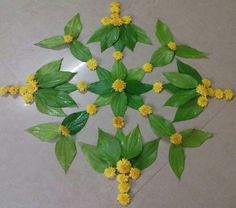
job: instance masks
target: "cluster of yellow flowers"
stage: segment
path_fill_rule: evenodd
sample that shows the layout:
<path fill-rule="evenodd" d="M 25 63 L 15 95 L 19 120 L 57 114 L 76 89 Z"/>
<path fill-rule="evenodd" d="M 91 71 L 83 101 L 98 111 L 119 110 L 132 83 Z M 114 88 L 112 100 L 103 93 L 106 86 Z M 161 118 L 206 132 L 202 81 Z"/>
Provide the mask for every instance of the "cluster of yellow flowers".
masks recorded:
<path fill-rule="evenodd" d="M 116 179 L 118 183 L 118 188 L 119 194 L 117 195 L 117 199 L 120 204 L 120 205 L 125 206 L 131 203 L 131 198 L 129 194 L 131 188 L 129 183 L 129 179 L 136 180 L 140 177 L 141 173 L 141 172 L 139 169 L 132 167 L 131 163 L 129 160 L 125 159 L 122 159 L 118 161 L 116 165 L 116 168 L 112 167 L 109 167 L 104 170 L 104 174 L 106 178 L 111 179 L 112 179 L 117 175 Z"/>
<path fill-rule="evenodd" d="M 140 114 L 145 117 L 146 116 L 147 116 L 153 113 L 153 110 L 151 106 L 149 105 L 142 105 L 139 109 Z"/>
<path fill-rule="evenodd" d="M 201 107 L 206 107 L 208 104 L 208 98 L 210 97 L 214 97 L 219 100 L 225 99 L 225 100 L 229 101 L 233 99 L 234 95 L 233 91 L 230 89 L 224 89 L 226 90 L 219 89 L 215 89 L 211 88 L 212 83 L 211 82 L 209 79 L 203 79 L 201 84 L 196 87 L 196 92 L 200 95 L 201 95 L 198 99 L 197 104 Z"/>
<path fill-rule="evenodd" d="M 59 130 L 62 136 L 67 137 L 69 135 L 69 131 L 68 128 L 64 127 L 66 126 L 60 125 L 59 128 Z"/>
<path fill-rule="evenodd" d="M 118 26 L 127 25 L 132 23 L 132 17 L 130 16 L 122 16 L 121 18 L 120 14 L 121 4 L 117 2 L 112 2 L 110 5 L 110 17 L 105 17 L 101 19 L 101 24 L 105 26 L 109 25 Z"/>
<path fill-rule="evenodd" d="M 28 104 L 32 103 L 34 100 L 34 95 L 38 90 L 37 82 L 36 81 L 34 75 L 31 75 L 26 78 L 26 83 L 28 83 L 24 86 L 4 86 L 0 88 L 0 94 L 1 96 L 5 96 L 9 94 L 13 96 L 17 96 L 19 95 L 23 97 L 25 103 Z"/>

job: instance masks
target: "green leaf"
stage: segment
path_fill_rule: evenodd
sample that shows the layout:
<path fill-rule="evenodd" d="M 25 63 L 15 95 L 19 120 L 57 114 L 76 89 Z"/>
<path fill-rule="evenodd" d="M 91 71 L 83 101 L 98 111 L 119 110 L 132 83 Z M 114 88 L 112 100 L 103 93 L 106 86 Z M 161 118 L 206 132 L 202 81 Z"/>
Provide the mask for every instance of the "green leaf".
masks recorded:
<path fill-rule="evenodd" d="M 101 80 L 107 80 L 105 79 L 110 80 L 111 80 L 111 72 L 103 68 L 99 67 L 96 69 L 96 70 L 98 78 Z"/>
<path fill-rule="evenodd" d="M 60 72 L 53 72 L 49 73 L 45 76 L 39 76 L 37 80 L 39 85 L 39 87 L 44 88 L 52 88 L 65 83 L 71 80 L 75 74 L 68 72 L 64 72 L 58 71 Z"/>
<path fill-rule="evenodd" d="M 137 37 L 137 41 L 141 43 L 147 44 L 151 45 L 152 43 L 150 39 L 146 34 L 144 30 L 137 26 L 137 25 L 132 24 L 130 25 L 136 33 Z"/>
<path fill-rule="evenodd" d="M 197 105 L 197 99 L 199 98 L 194 98 L 194 99 L 178 108 L 176 113 L 175 115 L 174 122 L 176 122 L 188 120 L 195 118 L 203 111 L 203 108 Z"/>
<path fill-rule="evenodd" d="M 122 61 L 115 61 L 112 67 L 111 74 L 111 75 L 113 79 L 113 80 L 122 79 L 120 80 L 125 80 L 125 79 L 127 75 L 127 69 L 123 63 Z"/>
<path fill-rule="evenodd" d="M 173 61 L 175 53 L 171 50 L 165 46 L 164 46 L 160 48 L 154 52 L 151 58 L 151 59 L 150 63 L 155 67 L 159 67 L 167 65 Z"/>
<path fill-rule="evenodd" d="M 138 156 L 142 151 L 142 136 L 138 125 L 128 136 L 120 140 L 122 153 L 122 157 L 128 159 L 132 159 Z"/>
<path fill-rule="evenodd" d="M 125 45 L 131 50 L 133 51 L 137 42 L 137 34 L 135 30 L 133 30 L 133 28 L 129 25 L 124 25 L 120 28 L 122 28 L 122 30 L 120 30 L 120 34 L 122 34 L 122 41 L 124 41 Z"/>
<path fill-rule="evenodd" d="M 114 27 L 113 25 L 113 28 L 105 35 L 101 41 L 101 50 L 102 52 L 106 50 L 108 48 L 109 48 L 118 41 L 120 34 L 120 28 L 118 27 Z"/>
<path fill-rule="evenodd" d="M 140 155 L 134 159 L 133 164 L 133 166 L 141 170 L 143 170 L 147 168 L 153 164 L 156 161 L 157 157 L 159 141 L 161 140 L 158 139 L 150 141 L 143 145 L 143 149 Z"/>
<path fill-rule="evenodd" d="M 198 83 L 199 82 L 190 76 L 191 75 L 184 74 L 177 72 L 168 72 L 164 73 L 165 78 L 172 84 L 177 87 L 187 89 L 192 89 L 197 87 Z"/>
<path fill-rule="evenodd" d="M 186 89 L 182 89 L 175 86 L 170 83 L 166 83 L 168 84 L 164 84 L 164 89 L 170 93 L 174 94 L 178 92 L 182 92 L 187 90 Z"/>
<path fill-rule="evenodd" d="M 91 145 L 83 143 L 79 143 L 84 156 L 87 161 L 90 165 L 96 172 L 103 173 L 105 169 L 105 168 L 109 167 L 109 164 L 105 161 L 101 159 L 96 147 L 96 146 Z"/>
<path fill-rule="evenodd" d="M 150 115 L 149 118 L 149 122 L 152 129 L 154 133 L 158 136 L 165 137 L 163 138 L 169 139 L 171 135 L 175 133 L 176 131 L 172 123 L 160 116 L 156 115 Z"/>
<path fill-rule="evenodd" d="M 66 137 L 62 137 L 62 135 L 57 142 L 55 148 L 55 153 L 58 161 L 64 170 L 66 174 L 71 165 L 77 153 L 76 144 L 74 140 L 71 136 Z"/>
<path fill-rule="evenodd" d="M 178 71 L 181 73 L 187 74 L 194 78 L 194 79 L 198 81 L 198 83 L 201 83 L 202 82 L 202 78 L 200 74 L 197 71 L 197 70 L 192 67 L 191 66 L 184 63 L 177 59 L 177 63 Z"/>
<path fill-rule="evenodd" d="M 30 128 L 26 130 L 28 132 L 41 140 L 45 142 L 48 142 L 56 138 L 60 134 L 59 127 L 57 124 L 50 123 L 46 123 L 44 124 L 40 124 L 36 126 Z"/>
<path fill-rule="evenodd" d="M 67 93 L 71 93 L 77 90 L 77 87 L 73 84 L 69 83 L 65 83 L 65 84 L 60 85 L 55 88 L 56 90 L 63 91 Z"/>
<path fill-rule="evenodd" d="M 213 137 L 213 134 L 208 132 L 206 132 L 196 129 L 188 129 L 184 131 L 181 131 L 180 134 L 181 134 L 183 139 L 182 142 L 182 146 L 184 147 L 193 148 L 201 146 L 205 141 Z"/>
<path fill-rule="evenodd" d="M 115 44 L 113 46 L 117 52 L 118 51 L 123 52 L 125 47 L 126 47 L 125 42 L 123 39 L 122 34 L 122 30 L 120 30 L 120 36 L 117 42 L 115 42 Z"/>
<path fill-rule="evenodd" d="M 127 98 L 125 94 L 126 93 L 114 93 L 112 96 L 111 103 L 111 107 L 113 112 L 115 116 L 119 116 L 123 117 L 124 116 L 127 109 Z"/>
<path fill-rule="evenodd" d="M 88 89 L 89 91 L 99 95 L 108 95 L 112 93 L 112 85 L 111 81 L 106 79 L 105 81 L 105 79 L 94 83 L 89 84 Z"/>
<path fill-rule="evenodd" d="M 74 100 L 66 93 L 62 91 L 58 91 L 54 89 L 40 89 L 37 94 L 38 94 L 38 97 L 47 105 L 55 108 L 72 107 L 76 106 L 76 104 Z"/>
<path fill-rule="evenodd" d="M 178 145 L 171 144 L 170 146 L 169 153 L 169 163 L 172 169 L 176 176 L 180 179 L 184 169 L 185 163 L 185 155 L 184 150 L 182 146 Z"/>
<path fill-rule="evenodd" d="M 55 49 L 61 47 L 65 45 L 64 41 L 64 37 L 62 36 L 55 36 L 48 38 L 41 41 L 35 44 L 37 46 L 39 46 L 43 48 L 51 49 Z"/>
<path fill-rule="evenodd" d="M 111 25 L 107 25 L 109 26 L 105 26 L 97 30 L 90 38 L 87 43 L 100 42 L 113 28 L 113 26 Z"/>
<path fill-rule="evenodd" d="M 111 166 L 115 166 L 117 162 L 120 158 L 121 154 L 121 149 L 119 141 L 115 139 L 109 134 L 99 129 L 98 137 L 99 137 L 97 145 L 97 150 L 99 153 L 101 159 L 105 161 Z"/>
<path fill-rule="evenodd" d="M 131 93 L 129 94 L 139 95 L 147 92 L 151 90 L 152 90 L 153 86 L 149 84 L 145 84 L 140 82 L 140 81 L 133 80 L 129 80 L 128 82 L 127 80 L 126 87 L 126 92 Z"/>
<path fill-rule="evenodd" d="M 65 127 L 67 127 L 70 133 L 70 135 L 74 135 L 81 131 L 86 124 L 89 117 L 88 113 L 86 111 L 82 111 L 80 112 L 79 112 L 71 114 L 64 119 L 62 123 Z"/>
<path fill-rule="evenodd" d="M 99 96 L 96 100 L 94 104 L 98 107 L 100 107 L 108 105 L 111 103 L 112 96 L 110 95 L 108 96 Z"/>
<path fill-rule="evenodd" d="M 192 59 L 206 58 L 207 56 L 207 54 L 203 52 L 199 51 L 196 49 L 190 47 L 186 45 L 177 45 L 176 56 L 184 58 L 194 58 Z"/>
<path fill-rule="evenodd" d="M 89 49 L 90 48 L 88 48 L 82 43 L 80 41 L 74 40 L 70 45 L 70 50 L 73 56 L 79 60 L 83 62 L 86 62 L 92 58 L 92 55 Z"/>
<path fill-rule="evenodd" d="M 165 106 L 179 107 L 183 105 L 194 98 L 198 96 L 199 96 L 196 92 L 195 90 L 190 90 L 192 91 L 182 91 L 178 92 L 171 97 L 166 101 Z"/>
<path fill-rule="evenodd" d="M 122 130 L 123 129 L 117 129 L 117 131 L 115 137 L 117 139 L 121 142 L 122 140 L 126 139 L 126 137 Z"/>
<path fill-rule="evenodd" d="M 64 29 L 65 36 L 66 35 L 71 35 L 76 38 L 80 35 L 82 29 L 82 25 L 80 19 L 80 15 L 78 14 L 76 14 L 66 25 Z"/>
<path fill-rule="evenodd" d="M 138 110 L 144 103 L 142 96 L 138 95 L 132 95 L 127 93 L 126 96 L 127 94 L 127 103 L 128 101 L 127 105 L 132 108 L 136 110 Z"/>
<path fill-rule="evenodd" d="M 36 105 L 37 108 L 39 112 L 52 116 L 56 116 L 61 117 L 67 116 L 66 115 L 61 108 L 56 108 L 48 106 L 42 99 L 41 100 L 37 94 L 36 95 L 35 97 L 34 97 Z"/>
<path fill-rule="evenodd" d="M 156 35 L 158 39 L 162 45 L 166 45 L 170 42 L 173 41 L 173 36 L 170 29 L 165 23 L 160 20 L 158 20 L 156 26 Z"/>
<path fill-rule="evenodd" d="M 132 69 L 128 70 L 127 77 L 126 76 L 126 81 L 133 80 L 142 81 L 143 77 L 144 79 L 145 73 L 143 70 L 144 69 L 138 68 L 136 69 Z"/>

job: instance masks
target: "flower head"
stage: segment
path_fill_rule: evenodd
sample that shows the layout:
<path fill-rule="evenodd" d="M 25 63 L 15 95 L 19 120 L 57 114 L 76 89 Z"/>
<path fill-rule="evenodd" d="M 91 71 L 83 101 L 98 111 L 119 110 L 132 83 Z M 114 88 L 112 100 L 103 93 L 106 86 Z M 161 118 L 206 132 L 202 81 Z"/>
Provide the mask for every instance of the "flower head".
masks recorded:
<path fill-rule="evenodd" d="M 125 118 L 121 117 L 117 116 L 119 117 L 114 117 L 113 120 L 113 127 L 119 129 L 120 129 L 124 127 L 124 119 Z"/>
<path fill-rule="evenodd" d="M 176 43 L 171 41 L 172 42 L 169 42 L 167 46 L 168 46 L 168 48 L 174 51 L 176 51 L 177 45 L 176 47 Z"/>
<path fill-rule="evenodd" d="M 151 106 L 147 105 L 142 105 L 139 109 L 140 114 L 143 116 L 147 116 L 151 114 L 152 114 L 153 111 Z"/>
<path fill-rule="evenodd" d="M 107 17 L 105 17 L 101 19 L 101 24 L 105 26 L 112 24 L 111 23 L 111 18 Z"/>
<path fill-rule="evenodd" d="M 105 169 L 104 172 L 104 176 L 109 179 L 111 179 L 115 177 L 116 173 L 116 171 L 114 167 L 109 167 Z"/>
<path fill-rule="evenodd" d="M 86 82 L 78 82 L 76 85 L 76 86 L 79 91 L 79 92 L 83 93 L 87 91 L 88 86 Z"/>
<path fill-rule="evenodd" d="M 208 94 L 207 88 L 203 85 L 198 85 L 196 88 L 196 92 L 201 95 L 206 97 Z"/>
<path fill-rule="evenodd" d="M 121 159 L 123 160 L 119 160 L 117 163 L 117 168 L 118 172 L 122 174 L 126 174 L 130 172 L 131 166 L 131 165 L 130 161 L 126 159 Z"/>
<path fill-rule="evenodd" d="M 129 183 L 121 183 L 118 185 L 118 189 L 119 193 L 128 193 L 130 189 L 130 187 Z"/>
<path fill-rule="evenodd" d="M 220 100 L 221 99 L 223 99 L 224 95 L 224 94 L 223 90 L 219 89 L 216 89 L 215 92 L 215 97 Z"/>
<path fill-rule="evenodd" d="M 26 85 L 27 91 L 27 93 L 33 94 L 37 92 L 38 90 L 37 82 L 35 81 L 30 81 L 28 85 Z"/>
<path fill-rule="evenodd" d="M 132 17 L 130 16 L 124 16 L 120 19 L 122 19 L 123 24 L 131 24 L 132 22 Z"/>
<path fill-rule="evenodd" d="M 35 75 L 31 75 L 27 76 L 25 80 L 27 84 L 28 83 L 29 83 L 35 80 Z"/>
<path fill-rule="evenodd" d="M 4 86 L 0 88 L 0 95 L 3 96 L 7 95 L 9 91 L 9 87 L 8 86 Z"/>
<path fill-rule="evenodd" d="M 23 95 L 23 99 L 26 104 L 30 104 L 33 103 L 34 99 L 33 95 L 28 93 L 27 93 Z"/>
<path fill-rule="evenodd" d="M 119 13 L 111 13 L 110 15 L 111 19 L 120 18 L 118 17 L 120 17 Z M 111 20 L 111 21 L 112 21 L 113 20 Z"/>
<path fill-rule="evenodd" d="M 119 60 L 123 59 L 123 54 L 119 51 L 115 51 L 113 54 L 113 58 L 118 61 Z"/>
<path fill-rule="evenodd" d="M 67 137 L 69 135 L 69 131 L 68 128 L 62 125 L 60 125 L 59 128 L 59 130 L 62 136 Z"/>
<path fill-rule="evenodd" d="M 14 96 L 15 94 L 16 96 L 19 92 L 19 89 L 21 88 L 14 86 L 13 86 L 9 88 L 9 93 Z"/>
<path fill-rule="evenodd" d="M 224 96 L 226 100 L 232 100 L 234 96 L 234 94 L 232 90 L 231 89 L 227 89 L 225 90 L 224 91 Z"/>
<path fill-rule="evenodd" d="M 88 104 L 86 108 L 87 113 L 91 116 L 96 114 L 97 113 L 97 109 L 96 105 L 92 104 Z"/>
<path fill-rule="evenodd" d="M 171 143 L 177 145 L 181 144 L 182 142 L 182 135 L 179 133 L 173 133 L 175 134 L 171 135 L 170 140 Z"/>
<path fill-rule="evenodd" d="M 142 66 L 144 67 L 142 67 L 145 73 L 151 73 L 153 70 L 153 65 L 149 63 L 147 63 Z"/>
<path fill-rule="evenodd" d="M 122 19 L 119 17 L 115 17 L 111 19 L 111 24 L 114 26 L 121 26 L 123 23 Z"/>
<path fill-rule="evenodd" d="M 111 2 L 110 5 L 110 7 L 120 7 L 122 5 L 118 2 Z"/>
<path fill-rule="evenodd" d="M 110 13 L 120 13 L 120 7 L 118 6 L 111 6 L 110 9 Z"/>
<path fill-rule="evenodd" d="M 207 97 L 203 96 L 200 96 L 197 101 L 197 103 L 200 107 L 204 108 L 205 107 L 208 105 L 208 101 Z"/>
<path fill-rule="evenodd" d="M 89 70 L 93 71 L 97 69 L 98 65 L 98 64 L 97 60 L 96 60 L 92 58 L 93 59 L 88 60 L 87 62 L 87 66 Z"/>
<path fill-rule="evenodd" d="M 211 81 L 208 79 L 203 79 L 202 82 L 203 86 L 207 88 L 210 88 L 211 86 Z"/>
<path fill-rule="evenodd" d="M 123 174 L 118 174 L 116 178 L 117 182 L 120 183 L 124 183 L 128 182 L 129 178 L 127 175 Z"/>
<path fill-rule="evenodd" d="M 115 90 L 113 91 L 119 92 L 123 92 L 125 90 L 126 86 L 126 83 L 122 80 L 118 79 L 114 81 L 112 85 L 112 88 Z"/>
<path fill-rule="evenodd" d="M 136 180 L 140 177 L 141 173 L 141 171 L 139 169 L 135 168 L 131 168 L 129 176 L 131 179 Z"/>
<path fill-rule="evenodd" d="M 122 194 L 123 193 L 117 195 L 117 201 L 121 204 L 119 205 L 125 206 L 129 204 L 131 200 L 131 199 L 129 195 L 129 194 L 126 193 Z"/>
<path fill-rule="evenodd" d="M 71 35 L 64 35 L 63 39 L 64 37 L 64 43 L 71 43 L 73 40 L 73 36 Z"/>
<path fill-rule="evenodd" d="M 153 91 L 156 93 L 160 93 L 163 89 L 163 83 L 159 82 L 155 82 L 157 83 L 154 83 L 153 87 Z"/>
<path fill-rule="evenodd" d="M 215 90 L 212 88 L 208 88 L 207 91 L 208 96 L 213 97 L 214 97 L 215 93 Z"/>

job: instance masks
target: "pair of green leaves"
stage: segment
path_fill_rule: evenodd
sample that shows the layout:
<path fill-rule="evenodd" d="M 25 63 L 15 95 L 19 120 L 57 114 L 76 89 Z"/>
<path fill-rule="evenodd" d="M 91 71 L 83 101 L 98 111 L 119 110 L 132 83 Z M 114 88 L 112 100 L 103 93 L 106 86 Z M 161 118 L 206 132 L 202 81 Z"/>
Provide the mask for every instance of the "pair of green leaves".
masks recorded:
<path fill-rule="evenodd" d="M 138 168 L 142 170 L 148 167 L 153 164 L 157 157 L 157 152 L 158 148 L 159 140 L 154 140 L 147 143 L 143 145 L 142 142 L 142 136 L 139 127 L 136 127 L 131 133 L 126 136 L 124 134 L 120 129 L 117 133 L 115 137 L 99 129 L 98 136 L 98 141 L 96 146 L 84 143 L 80 143 L 80 146 L 85 157 L 85 158 L 93 169 L 102 174 L 107 167 L 116 166 L 116 164 L 121 158 L 125 158 L 131 161 L 133 166 Z"/>
<path fill-rule="evenodd" d="M 68 94 L 76 90 L 76 86 L 72 84 L 68 83 L 72 78 L 75 74 L 67 72 L 60 71 L 62 61 L 63 60 L 57 60 L 44 65 L 36 72 L 35 76 L 38 86 L 38 90 L 35 96 L 35 102 L 38 110 L 42 113 L 47 114 L 53 116 L 66 116 L 62 109 L 66 107 L 72 107 L 76 106 L 75 101 Z"/>
<path fill-rule="evenodd" d="M 213 135 L 213 134 L 199 130 L 195 129 L 189 129 L 179 132 L 182 136 L 182 142 L 180 145 L 170 144 L 169 155 L 169 162 L 170 166 L 177 177 L 180 179 L 181 176 L 184 170 L 185 164 L 185 155 L 184 148 L 193 148 L 200 147 L 206 140 L 210 139 Z M 152 129 L 155 134 L 169 141 L 171 136 L 172 135 L 177 132 L 173 124 L 167 120 L 160 116 L 156 115 L 150 115 L 149 118 L 149 122 Z"/>
<path fill-rule="evenodd" d="M 43 40 L 38 43 L 34 44 L 38 46 L 39 46 L 43 48 L 52 49 L 57 49 L 69 46 L 72 55 L 81 61 L 86 62 L 93 57 L 89 49 L 81 42 L 77 40 L 82 30 L 82 25 L 80 19 L 80 15 L 76 14 L 66 25 L 64 28 L 64 35 L 69 35 L 73 37 L 73 41 L 72 42 L 68 44 L 64 42 L 64 36 L 60 35 L 58 36 L 54 36 Z"/>
<path fill-rule="evenodd" d="M 199 96 L 199 95 L 196 91 L 196 87 L 200 84 L 201 84 L 202 79 L 201 75 L 197 72 L 197 70 L 190 66 L 184 63 L 179 60 L 177 60 L 177 64 L 178 72 L 168 72 L 164 73 L 164 75 L 169 82 L 166 86 L 165 84 L 165 89 L 174 94 L 169 98 L 165 104 L 165 106 L 176 107 L 177 111 L 175 115 L 174 122 L 177 122 L 191 119 L 197 117 L 203 110 L 203 108 L 197 105 L 197 100 Z"/>
<path fill-rule="evenodd" d="M 169 42 L 174 42 L 174 38 L 172 33 L 169 27 L 163 22 L 159 20 L 158 19 L 156 26 L 156 36 L 162 46 L 157 50 L 153 53 L 150 63 L 154 66 L 157 67 L 161 67 L 171 63 L 173 60 L 175 56 L 177 56 L 183 58 L 191 58 L 196 59 L 203 58 L 207 57 L 205 53 L 186 45 L 177 45 L 176 50 L 171 50 L 168 46 Z"/>
<path fill-rule="evenodd" d="M 123 25 L 119 27 L 116 27 L 112 25 L 104 26 L 96 31 L 90 38 L 87 43 L 100 42 L 102 52 L 106 50 L 108 48 L 113 47 L 118 51 L 123 51 L 126 47 L 133 51 L 135 47 L 137 42 L 143 43 L 146 44 L 151 44 L 151 41 L 146 34 L 144 30 L 137 26 L 133 24 L 128 24 L 130 25 Z"/>
<path fill-rule="evenodd" d="M 153 85 L 143 83 L 141 82 L 144 76 L 144 72 L 141 68 L 128 70 L 125 66 L 122 61 L 117 61 L 113 64 L 111 72 L 105 69 L 99 67 L 97 70 L 98 78 L 99 76 L 99 81 L 89 85 L 88 90 L 94 93 L 99 95 L 99 96 L 95 103 L 98 106 L 102 106 L 110 104 L 113 112 L 115 116 L 124 116 L 128 106 L 134 109 L 138 109 L 143 103 L 143 99 L 141 95 L 142 94 L 151 90 Z M 122 80 L 126 83 L 126 87 L 124 91 L 120 93 L 113 90 L 112 86 L 113 82 L 118 79 Z"/>

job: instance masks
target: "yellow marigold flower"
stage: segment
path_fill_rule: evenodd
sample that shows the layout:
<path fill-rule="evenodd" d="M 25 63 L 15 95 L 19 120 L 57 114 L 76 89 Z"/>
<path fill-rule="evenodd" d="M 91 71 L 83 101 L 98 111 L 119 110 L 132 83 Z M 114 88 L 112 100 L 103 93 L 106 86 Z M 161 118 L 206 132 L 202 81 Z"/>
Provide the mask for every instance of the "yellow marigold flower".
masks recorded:
<path fill-rule="evenodd" d="M 97 113 L 97 109 L 96 105 L 92 104 L 88 104 L 86 108 L 87 113 L 92 116 L 93 115 L 95 115 Z"/>
<path fill-rule="evenodd" d="M 208 92 L 206 87 L 202 85 L 198 85 L 196 88 L 196 92 L 201 95 L 206 97 L 208 94 Z"/>
<path fill-rule="evenodd" d="M 110 7 L 120 7 L 122 5 L 118 2 L 111 2 L 110 5 Z"/>
<path fill-rule="evenodd" d="M 153 111 L 151 106 L 147 105 L 142 105 L 139 109 L 140 114 L 143 116 L 147 116 L 151 114 L 152 114 Z"/>
<path fill-rule="evenodd" d="M 29 83 L 35 80 L 35 75 L 31 75 L 27 76 L 25 80 L 27 84 L 28 83 Z"/>
<path fill-rule="evenodd" d="M 201 107 L 206 107 L 208 105 L 208 101 L 207 97 L 203 96 L 200 96 L 197 101 L 197 104 Z"/>
<path fill-rule="evenodd" d="M 111 6 L 110 9 L 110 13 L 120 13 L 120 7 L 118 6 Z"/>
<path fill-rule="evenodd" d="M 142 66 L 144 67 L 142 67 L 145 73 L 151 73 L 153 70 L 153 65 L 149 63 L 147 63 Z"/>
<path fill-rule="evenodd" d="M 71 35 L 64 35 L 64 43 L 71 43 L 73 40 L 73 36 Z"/>
<path fill-rule="evenodd" d="M 76 86 L 78 90 L 82 93 L 86 92 L 88 88 L 88 86 L 86 82 L 78 82 Z"/>
<path fill-rule="evenodd" d="M 117 197 L 117 201 L 121 204 L 119 205 L 125 206 L 129 204 L 130 204 L 131 200 L 130 196 L 128 195 L 130 194 L 125 193 L 123 194 L 118 194 Z"/>
<path fill-rule="evenodd" d="M 120 19 L 122 19 L 123 24 L 128 24 L 132 23 L 132 17 L 130 16 L 124 16 Z"/>
<path fill-rule="evenodd" d="M 129 173 L 131 168 L 131 164 L 129 160 L 125 159 L 121 159 L 123 160 L 119 160 L 117 163 L 117 169 L 119 173 L 125 174 Z"/>
<path fill-rule="evenodd" d="M 155 82 L 157 83 L 154 83 L 153 87 L 153 91 L 156 93 L 160 93 L 163 89 L 163 83 L 159 82 Z"/>
<path fill-rule="evenodd" d="M 33 94 L 38 91 L 37 81 L 36 83 L 36 81 L 33 81 L 29 82 L 30 83 L 26 86 L 27 90 L 27 93 Z"/>
<path fill-rule="evenodd" d="M 223 99 L 224 95 L 224 94 L 223 90 L 219 89 L 216 89 L 215 92 L 215 97 L 220 100 L 221 99 Z"/>
<path fill-rule="evenodd" d="M 111 23 L 111 18 L 107 17 L 105 17 L 101 19 L 101 24 L 105 26 L 112 24 Z"/>
<path fill-rule="evenodd" d="M 7 95 L 9 91 L 9 87 L 5 86 L 4 86 L 0 88 L 0 95 L 3 96 Z"/>
<path fill-rule="evenodd" d="M 16 96 L 19 92 L 19 89 L 21 88 L 14 86 L 13 86 L 9 88 L 9 93 L 14 96 L 15 94 Z"/>
<path fill-rule="evenodd" d="M 118 189 L 119 193 L 128 193 L 130 189 L 130 187 L 129 183 L 121 183 L 118 185 Z"/>
<path fill-rule="evenodd" d="M 176 51 L 177 45 L 176 47 L 176 43 L 171 41 L 172 42 L 169 42 L 167 46 L 168 46 L 168 48 L 174 51 Z"/>
<path fill-rule="evenodd" d="M 90 69 L 92 71 L 96 70 L 98 66 L 98 64 L 96 60 L 92 58 L 93 59 L 91 59 L 87 61 L 87 65 L 88 69 Z"/>
<path fill-rule="evenodd" d="M 115 51 L 113 54 L 113 58 L 116 60 L 120 60 L 123 59 L 123 54 L 119 51 Z"/>
<path fill-rule="evenodd" d="M 104 172 L 104 176 L 109 179 L 111 179 L 115 177 L 116 173 L 116 172 L 115 168 L 111 167 L 109 167 L 105 169 Z"/>
<path fill-rule="evenodd" d="M 59 128 L 59 130 L 62 136 L 67 137 L 69 135 L 69 131 L 68 128 L 62 125 L 60 125 Z"/>
<path fill-rule="evenodd" d="M 225 91 L 224 89 L 224 96 L 226 100 L 232 100 L 234 96 L 234 92 L 230 89 L 226 89 Z"/>
<path fill-rule="evenodd" d="M 135 168 L 131 168 L 129 176 L 131 179 L 136 180 L 140 177 L 141 173 L 141 171 L 139 169 Z"/>
<path fill-rule="evenodd" d="M 123 128 L 124 126 L 124 119 L 121 117 L 117 117 L 113 118 L 113 127 L 119 129 Z"/>
<path fill-rule="evenodd" d="M 214 89 L 212 88 L 208 88 L 207 91 L 208 96 L 213 97 L 214 97 L 215 93 Z"/>
<path fill-rule="evenodd" d="M 33 95 L 31 94 L 27 94 L 29 93 L 23 95 L 23 99 L 26 104 L 30 104 L 33 103 L 34 99 Z"/>
<path fill-rule="evenodd" d="M 126 86 L 126 83 L 122 80 L 118 79 L 114 81 L 112 85 L 112 88 L 115 90 L 113 91 L 119 92 L 123 92 L 125 90 Z"/>
<path fill-rule="evenodd" d="M 120 183 L 124 183 L 128 182 L 129 178 L 127 175 L 123 174 L 118 174 L 116 178 L 117 182 Z"/>
<path fill-rule="evenodd" d="M 207 88 L 210 88 L 212 83 L 211 82 L 209 79 L 203 79 L 202 82 L 203 86 Z"/>
<path fill-rule="evenodd" d="M 123 23 L 122 19 L 118 17 L 119 18 L 112 18 L 111 20 L 111 24 L 114 26 L 121 26 Z"/>
<path fill-rule="evenodd" d="M 179 133 L 173 133 L 175 134 L 171 135 L 170 140 L 171 143 L 177 145 L 181 144 L 182 142 L 182 135 Z"/>
<path fill-rule="evenodd" d="M 113 21 L 111 19 L 119 18 L 120 17 L 119 13 L 113 13 L 109 16 L 111 17 L 110 21 Z"/>

